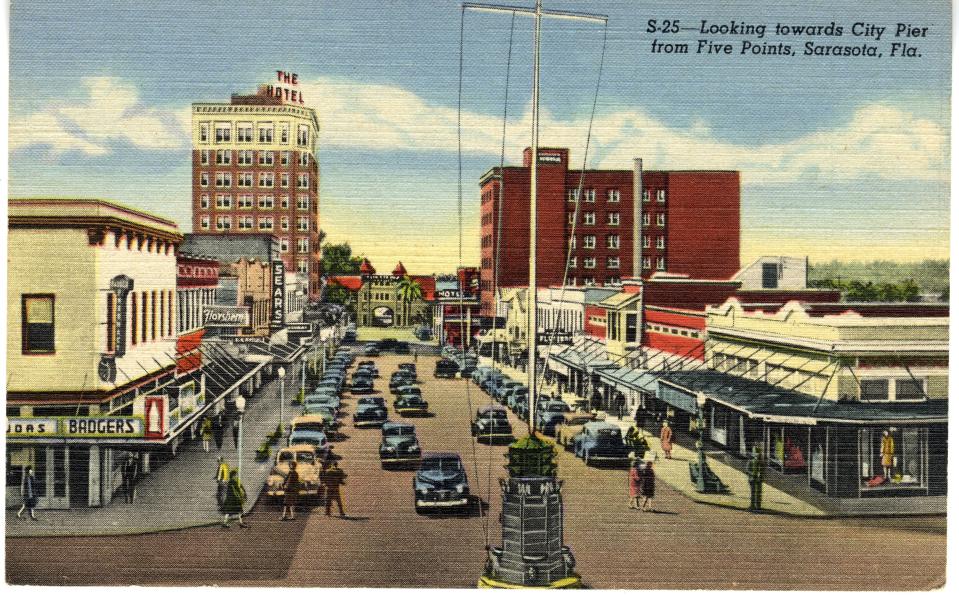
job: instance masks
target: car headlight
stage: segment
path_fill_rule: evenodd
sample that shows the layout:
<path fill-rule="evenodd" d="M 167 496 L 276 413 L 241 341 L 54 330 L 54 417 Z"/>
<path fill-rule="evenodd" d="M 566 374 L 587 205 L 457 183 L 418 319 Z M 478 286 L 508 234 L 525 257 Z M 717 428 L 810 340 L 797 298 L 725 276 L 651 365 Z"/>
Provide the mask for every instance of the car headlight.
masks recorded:
<path fill-rule="evenodd" d="M 462 483 L 455 485 L 455 489 L 457 493 L 464 493 L 466 489 L 466 484 Z"/>
<path fill-rule="evenodd" d="M 396 451 L 395 447 L 391 446 L 384 446 L 383 450 L 387 452 L 391 452 L 391 453 Z"/>
<path fill-rule="evenodd" d="M 418 443 L 414 443 L 409 447 L 410 451 L 419 451 L 420 449 L 420 445 L 419 447 Z"/>

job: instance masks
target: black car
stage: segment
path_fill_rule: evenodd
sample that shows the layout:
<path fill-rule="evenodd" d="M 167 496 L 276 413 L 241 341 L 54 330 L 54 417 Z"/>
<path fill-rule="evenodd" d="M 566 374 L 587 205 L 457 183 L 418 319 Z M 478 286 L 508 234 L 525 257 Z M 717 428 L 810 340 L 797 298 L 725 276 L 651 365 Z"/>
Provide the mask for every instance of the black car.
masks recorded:
<path fill-rule="evenodd" d="M 399 395 L 394 401 L 393 406 L 397 413 L 406 416 L 414 415 L 421 416 L 427 415 L 429 406 L 427 401 L 423 399 L 421 393 L 407 392 Z"/>
<path fill-rule="evenodd" d="M 407 371 L 411 373 L 415 376 L 417 371 L 415 363 L 402 363 L 398 365 L 398 371 Z"/>
<path fill-rule="evenodd" d="M 455 377 L 459 371 L 459 367 L 453 360 L 443 358 L 436 362 L 434 376 L 438 378 L 445 378 L 450 379 Z"/>
<path fill-rule="evenodd" d="M 415 384 L 416 380 L 415 376 L 407 372 L 400 371 L 393 374 L 390 381 L 389 388 L 392 393 L 398 393 L 399 388 L 407 386 L 411 386 Z"/>
<path fill-rule="evenodd" d="M 351 386 L 351 392 L 354 394 L 370 393 L 374 392 L 374 383 L 372 377 L 363 376 L 359 377 L 354 376 Z"/>
<path fill-rule="evenodd" d="M 397 338 L 384 338 L 379 341 L 378 345 L 381 350 L 391 350 L 395 348 L 398 342 Z"/>
<path fill-rule="evenodd" d="M 394 347 L 395 354 L 410 354 L 410 347 L 408 342 L 402 341 L 397 341 Z"/>
<path fill-rule="evenodd" d="M 380 356 L 380 349 L 375 343 L 371 343 L 364 346 L 363 353 L 366 356 Z"/>
<path fill-rule="evenodd" d="M 466 472 L 459 455 L 451 452 L 426 453 L 421 460 L 419 468 L 413 480 L 414 502 L 415 511 L 419 514 L 430 508 L 435 509 L 466 508 L 470 502 L 470 492 Z"/>
<path fill-rule="evenodd" d="M 421 449 L 418 443 L 414 426 L 404 422 L 388 422 L 382 425 L 382 439 L 379 449 L 381 464 L 384 468 L 395 465 L 400 465 L 418 462 L 421 455 Z"/>
<path fill-rule="evenodd" d="M 358 427 L 379 426 L 387 421 L 387 409 L 384 399 L 380 396 L 370 396 L 359 399 L 356 406 L 356 411 L 353 417 L 354 426 Z"/>
<path fill-rule="evenodd" d="M 475 419 L 471 424 L 471 431 L 473 436 L 490 442 L 511 440 L 513 437 L 512 429 L 508 419 L 508 415 L 506 409 L 501 406 L 486 406 L 477 410 Z"/>

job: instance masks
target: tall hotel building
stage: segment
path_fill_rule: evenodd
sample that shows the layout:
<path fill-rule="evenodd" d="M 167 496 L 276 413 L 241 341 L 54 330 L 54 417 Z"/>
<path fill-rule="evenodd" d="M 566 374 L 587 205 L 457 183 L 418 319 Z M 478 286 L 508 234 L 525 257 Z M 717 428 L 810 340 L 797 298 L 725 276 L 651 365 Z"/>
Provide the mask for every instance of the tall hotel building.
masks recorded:
<path fill-rule="evenodd" d="M 580 286 L 614 284 L 625 278 L 647 278 L 659 271 L 701 279 L 726 280 L 740 270 L 740 177 L 737 171 L 643 171 L 638 159 L 633 170 L 570 170 L 569 153 L 566 148 L 540 148 L 538 157 L 537 238 L 538 248 L 537 287 L 562 286 L 566 264 L 567 244 L 571 244 L 567 284 Z M 493 315 L 495 300 L 493 293 L 494 264 L 499 243 L 499 287 L 527 286 L 529 273 L 529 221 L 531 149 L 525 149 L 523 167 L 492 168 L 481 177 L 481 299 L 483 315 Z M 582 177 L 582 194 L 573 236 L 576 201 Z M 502 184 L 502 221 L 497 209 Z M 641 186 L 642 201 L 633 201 Z"/>
<path fill-rule="evenodd" d="M 305 107 L 296 74 L 277 71 L 276 82 L 262 86 L 252 95 L 232 95 L 229 103 L 193 103 L 192 108 L 192 159 L 193 231 L 198 234 L 224 234 L 228 233 L 273 234 L 279 239 L 280 253 L 287 270 L 308 276 L 310 296 L 319 294 L 319 170 L 315 152 L 320 127 L 315 110 Z"/>

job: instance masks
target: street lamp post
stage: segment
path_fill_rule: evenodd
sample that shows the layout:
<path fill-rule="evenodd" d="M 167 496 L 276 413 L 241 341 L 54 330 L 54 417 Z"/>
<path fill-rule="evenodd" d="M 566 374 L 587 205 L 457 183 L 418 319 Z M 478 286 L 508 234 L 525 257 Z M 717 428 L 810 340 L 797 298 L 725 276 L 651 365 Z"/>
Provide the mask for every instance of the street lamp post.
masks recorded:
<path fill-rule="evenodd" d="M 282 430 L 284 419 L 284 405 L 285 401 L 284 390 L 284 380 L 286 372 L 284 368 L 281 365 L 277 370 L 278 377 L 280 389 L 280 427 Z"/>
<path fill-rule="evenodd" d="M 307 363 L 307 354 L 304 350 L 303 356 L 300 363 L 301 367 L 301 387 L 299 396 L 301 399 L 305 398 L 306 375 Z"/>
<path fill-rule="evenodd" d="M 246 403 L 246 398 L 239 392 L 235 400 L 235 406 L 239 419 L 239 425 L 237 446 L 237 465 L 238 475 L 242 485 L 243 455 L 243 421 Z"/>

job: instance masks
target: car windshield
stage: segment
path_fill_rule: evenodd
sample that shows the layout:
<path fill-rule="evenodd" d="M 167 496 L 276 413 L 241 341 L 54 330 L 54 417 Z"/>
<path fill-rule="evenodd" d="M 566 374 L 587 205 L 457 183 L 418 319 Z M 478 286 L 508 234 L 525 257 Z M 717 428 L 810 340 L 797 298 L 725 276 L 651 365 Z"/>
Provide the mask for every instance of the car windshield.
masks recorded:
<path fill-rule="evenodd" d="M 289 462 L 295 460 L 295 452 L 291 451 L 281 451 L 278 458 L 280 462 Z"/>
<path fill-rule="evenodd" d="M 502 410 L 494 409 L 486 411 L 478 411 L 478 417 L 485 418 L 506 419 L 507 415 L 506 411 Z"/>
<path fill-rule="evenodd" d="M 317 422 L 312 422 L 310 423 L 298 423 L 294 425 L 294 429 L 293 433 L 294 435 L 298 432 L 303 431 L 307 431 L 320 432 L 324 431 L 324 424 Z"/>
<path fill-rule="evenodd" d="M 385 435 L 390 436 L 410 436 L 415 434 L 415 426 L 397 426 L 395 427 L 387 428 L 384 432 Z"/>
<path fill-rule="evenodd" d="M 461 462 L 459 458 L 451 457 L 442 457 L 440 458 L 431 458 L 423 461 L 423 466 L 421 467 L 425 470 L 437 470 L 443 472 L 459 472 L 463 470 Z"/>
<path fill-rule="evenodd" d="M 315 456 L 313 452 L 304 451 L 297 452 L 297 461 L 301 463 L 311 464 L 315 464 Z"/>

